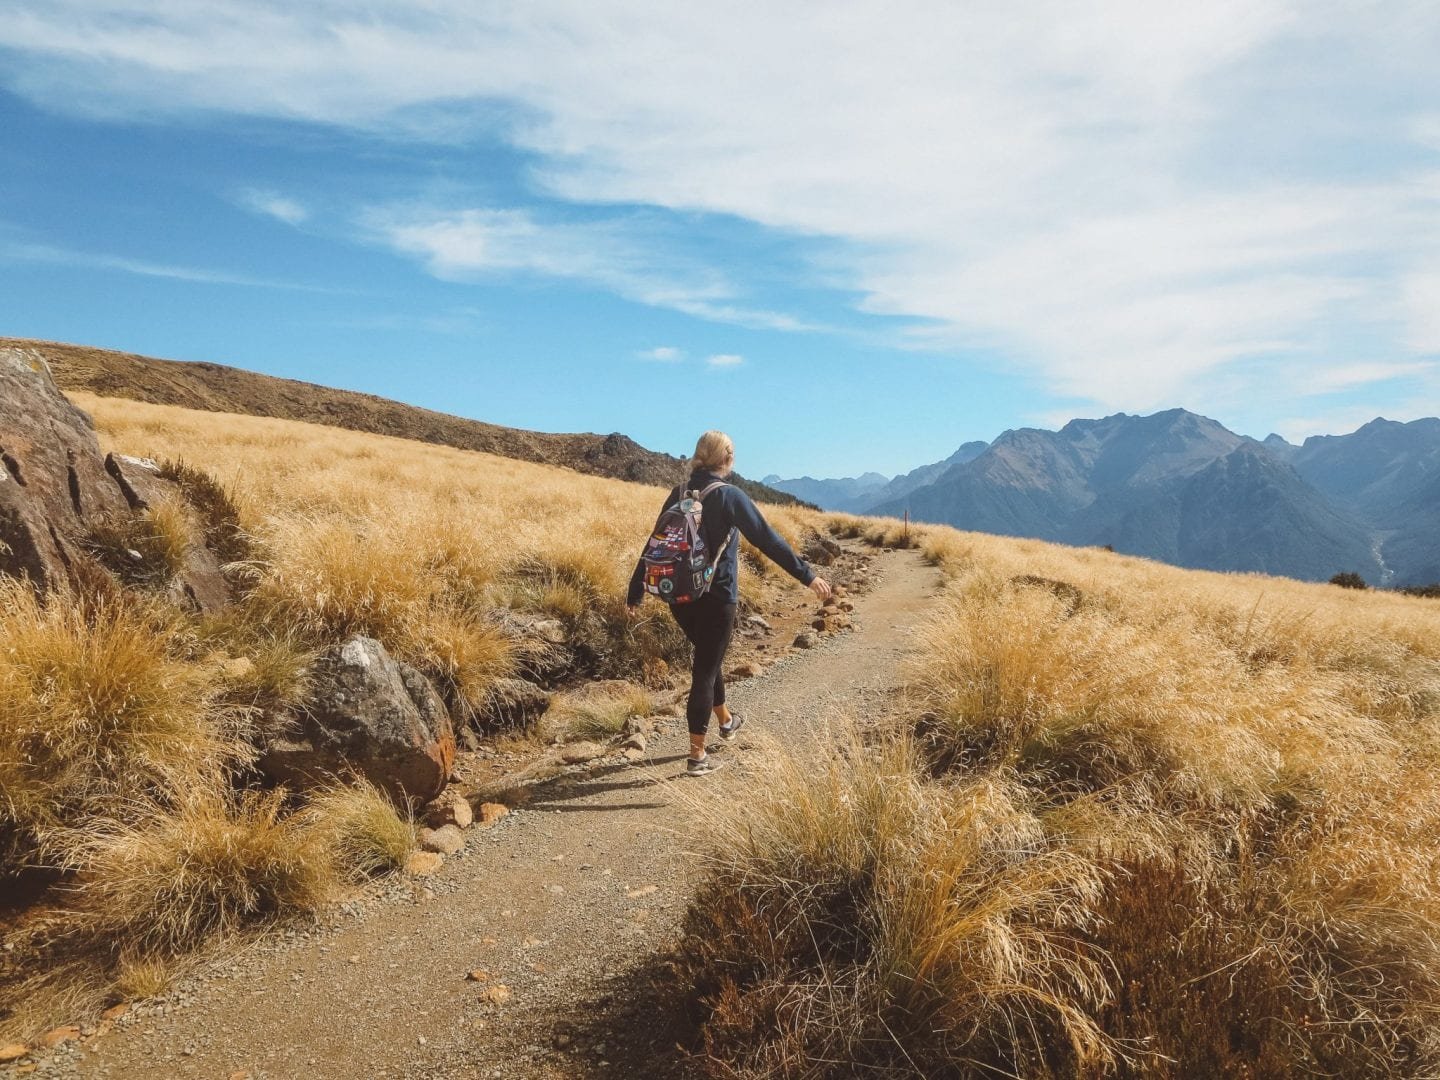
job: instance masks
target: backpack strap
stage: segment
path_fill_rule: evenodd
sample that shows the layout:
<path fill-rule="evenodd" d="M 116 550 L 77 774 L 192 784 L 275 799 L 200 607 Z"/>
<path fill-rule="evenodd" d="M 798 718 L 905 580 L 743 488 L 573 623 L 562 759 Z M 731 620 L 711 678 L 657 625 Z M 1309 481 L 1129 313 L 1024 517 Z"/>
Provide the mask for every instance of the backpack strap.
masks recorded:
<path fill-rule="evenodd" d="M 712 567 L 718 565 L 735 533 L 735 527 L 731 527 L 711 563 Z M 707 496 L 718 488 L 729 486 L 725 481 L 714 481 L 697 494 L 697 498 L 702 503 Z"/>

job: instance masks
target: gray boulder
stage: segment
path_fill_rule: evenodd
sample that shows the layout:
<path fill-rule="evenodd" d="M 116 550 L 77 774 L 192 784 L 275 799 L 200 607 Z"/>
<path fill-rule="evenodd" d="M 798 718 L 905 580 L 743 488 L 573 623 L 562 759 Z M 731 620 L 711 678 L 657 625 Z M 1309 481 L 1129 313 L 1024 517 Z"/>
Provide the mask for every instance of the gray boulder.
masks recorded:
<path fill-rule="evenodd" d="M 454 766 L 456 743 L 450 716 L 436 691 L 424 674 L 392 658 L 378 640 L 357 635 L 323 653 L 317 662 L 310 706 L 302 713 L 288 719 L 265 737 L 258 765 L 272 780 L 292 786 L 309 786 L 330 776 L 352 774 L 363 776 L 398 801 L 419 805 L 441 794 Z"/>
<path fill-rule="evenodd" d="M 64 398 L 41 355 L 29 349 L 0 346 L 0 573 L 29 579 L 40 593 L 77 582 L 73 567 L 81 555 L 74 541 L 107 515 L 130 511 L 125 499 L 106 469 L 89 416 Z"/>

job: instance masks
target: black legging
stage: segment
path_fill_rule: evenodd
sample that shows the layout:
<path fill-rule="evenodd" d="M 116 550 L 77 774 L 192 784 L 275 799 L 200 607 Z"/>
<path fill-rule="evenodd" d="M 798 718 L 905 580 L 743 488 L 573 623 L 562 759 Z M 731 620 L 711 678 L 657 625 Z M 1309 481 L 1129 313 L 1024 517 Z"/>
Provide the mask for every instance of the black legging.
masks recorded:
<path fill-rule="evenodd" d="M 716 593 L 707 593 L 699 599 L 688 604 L 674 605 L 671 609 L 677 622 L 694 648 L 691 686 L 687 706 L 687 723 L 691 735 L 703 735 L 707 733 L 713 709 L 725 703 L 725 689 L 723 677 L 723 662 L 733 631 L 737 606 Z"/>

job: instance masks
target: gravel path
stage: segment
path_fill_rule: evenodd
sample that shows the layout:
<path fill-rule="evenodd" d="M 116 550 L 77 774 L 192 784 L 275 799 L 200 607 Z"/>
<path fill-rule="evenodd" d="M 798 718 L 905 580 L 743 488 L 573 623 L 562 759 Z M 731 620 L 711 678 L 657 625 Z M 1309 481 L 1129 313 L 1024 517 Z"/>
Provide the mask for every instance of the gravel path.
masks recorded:
<path fill-rule="evenodd" d="M 749 724 L 736 747 L 721 747 L 726 769 L 701 781 L 682 777 L 686 734 L 678 723 L 648 744 L 648 760 L 569 773 L 535 787 L 533 798 L 494 826 L 467 832 L 468 847 L 429 879 L 394 879 L 369 895 L 326 911 L 313 927 L 280 932 L 182 982 L 157 1002 L 133 1009 L 106 1034 L 45 1057 L 35 1075 L 234 1080 L 353 1080 L 357 1078 L 533 1078 L 682 1075 L 684 1064 L 667 1046 L 644 991 L 643 968 L 680 927 L 695 867 L 676 825 L 678 785 L 717 784 L 742 797 L 750 774 L 745 762 L 775 738 L 797 747 L 815 739 L 816 723 L 843 710 L 861 715 L 893 688 L 897 662 L 938 588 L 938 574 L 910 551 L 878 554 L 874 589 L 856 600 L 855 629 L 792 655 L 732 690 L 731 705 Z"/>

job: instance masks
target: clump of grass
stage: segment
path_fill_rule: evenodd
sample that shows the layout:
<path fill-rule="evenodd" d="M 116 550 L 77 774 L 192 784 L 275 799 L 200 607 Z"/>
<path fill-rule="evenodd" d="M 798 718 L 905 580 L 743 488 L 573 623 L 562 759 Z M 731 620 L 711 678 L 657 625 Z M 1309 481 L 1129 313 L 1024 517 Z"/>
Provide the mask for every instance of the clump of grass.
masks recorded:
<path fill-rule="evenodd" d="M 117 962 L 112 985 L 113 991 L 126 1001 L 144 1000 L 160 996 L 169 988 L 175 978 L 175 962 L 165 957 L 130 952 L 122 955 Z"/>
<path fill-rule="evenodd" d="M 677 963 L 717 1075 L 836 1076 L 856 1074 L 955 1075 L 963 1063 L 1017 1064 L 1056 1036 L 1090 1069 L 1101 1070 L 1114 1060 L 1114 1049 L 1086 1012 L 1107 995 L 1101 964 L 1074 947 L 1074 939 L 1105 879 L 1096 862 L 1051 841 L 1024 790 L 998 776 L 944 788 L 922 781 L 908 741 L 869 748 L 842 734 L 838 749 L 803 763 L 779 751 L 748 805 L 697 806 L 696 820 L 731 822 L 719 839 L 705 883 L 689 911 Z"/>
<path fill-rule="evenodd" d="M 414 823 L 398 811 L 394 802 L 367 781 L 351 784 L 334 783 L 309 794 L 306 807 L 311 833 L 322 838 L 340 876 L 353 881 L 361 881 L 398 869 L 416 847 Z"/>
<path fill-rule="evenodd" d="M 544 717 L 540 733 L 543 738 L 603 740 L 619 735 L 632 718 L 648 716 L 654 704 L 649 692 L 637 684 L 607 689 L 604 693 L 584 692 L 565 695 L 554 701 Z"/>
<path fill-rule="evenodd" d="M 172 808 L 147 807 L 97 827 L 76 841 L 71 855 L 77 870 L 77 899 L 95 931 L 126 942 L 145 955 L 174 955 L 195 947 L 215 935 L 292 913 L 312 910 L 324 902 L 336 882 L 324 834 L 308 827 L 303 817 L 283 814 L 284 790 L 230 799 L 201 793 Z"/>
<path fill-rule="evenodd" d="M 122 581 L 129 585 L 157 587 L 167 583 L 184 569 L 188 551 L 198 538 L 197 528 L 191 511 L 180 500 L 169 499 L 155 502 L 139 514 L 112 515 L 94 524 L 82 541 L 82 546 Z"/>
<path fill-rule="evenodd" d="M 214 702 L 214 672 L 176 656 L 175 631 L 141 606 L 101 604 L 91 611 L 60 596 L 42 605 L 26 585 L 0 582 L 0 821 L 21 837 L 21 848 L 44 860 L 53 856 L 45 842 L 58 829 L 117 812 L 118 806 L 141 795 L 167 799 L 178 793 L 217 786 L 227 767 L 247 757 L 247 749 L 224 737 Z"/>
<path fill-rule="evenodd" d="M 198 516 L 204 542 L 223 565 L 242 563 L 252 558 L 253 552 L 249 537 L 242 527 L 239 510 L 233 493 L 206 471 L 189 465 L 182 459 L 161 461 L 158 475 L 178 485 L 186 502 Z"/>

